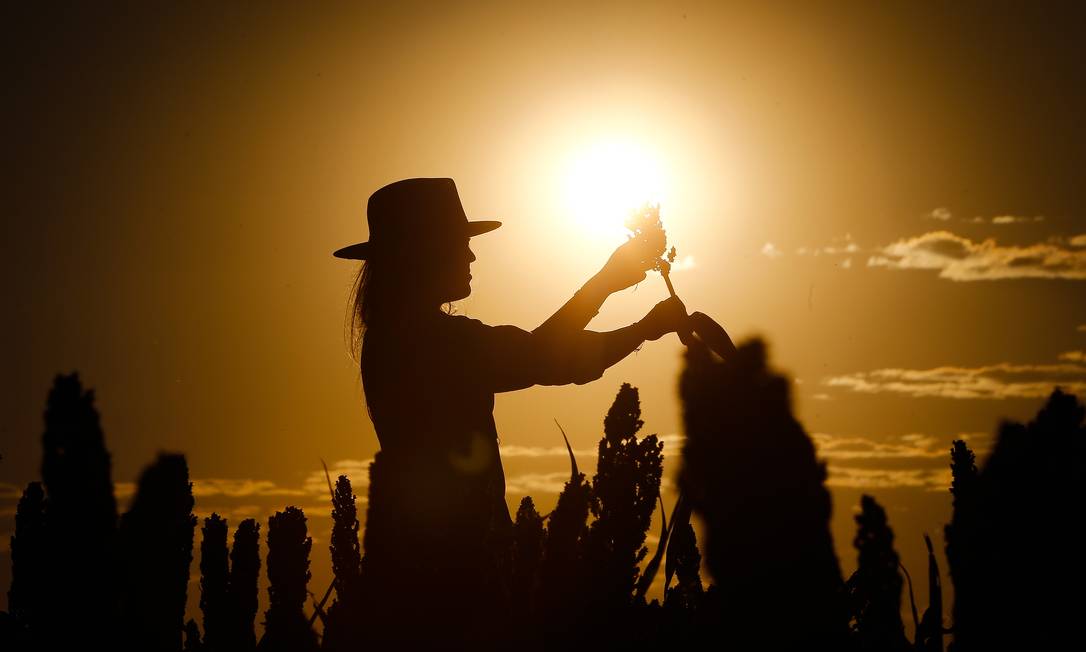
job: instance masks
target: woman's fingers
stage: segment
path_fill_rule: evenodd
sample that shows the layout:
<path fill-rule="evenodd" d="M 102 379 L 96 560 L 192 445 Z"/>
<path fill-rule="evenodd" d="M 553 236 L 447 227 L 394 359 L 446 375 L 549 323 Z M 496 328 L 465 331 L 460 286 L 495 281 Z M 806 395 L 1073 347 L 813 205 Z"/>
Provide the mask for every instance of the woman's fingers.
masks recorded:
<path fill-rule="evenodd" d="M 629 240 L 614 251 L 604 266 L 600 273 L 608 290 L 614 292 L 625 289 L 643 281 L 647 276 L 647 271 L 651 266 L 651 262 L 647 267 L 642 256 L 637 249 L 637 242 Z"/>
<path fill-rule="evenodd" d="M 671 297 L 657 303 L 648 313 L 642 321 L 647 328 L 646 339 L 655 340 L 669 332 L 676 332 L 680 329 L 687 319 L 684 305 L 675 297 Z"/>
<path fill-rule="evenodd" d="M 668 321 L 667 325 L 670 332 L 674 332 L 678 333 L 688 329 L 688 322 L 689 318 L 684 304 L 677 296 L 673 296 L 660 303 L 667 312 Z"/>

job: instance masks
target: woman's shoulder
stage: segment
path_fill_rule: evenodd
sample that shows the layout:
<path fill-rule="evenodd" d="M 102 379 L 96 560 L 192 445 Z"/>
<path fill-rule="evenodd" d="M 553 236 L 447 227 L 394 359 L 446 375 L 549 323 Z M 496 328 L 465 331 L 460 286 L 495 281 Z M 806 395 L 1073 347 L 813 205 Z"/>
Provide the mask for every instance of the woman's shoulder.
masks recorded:
<path fill-rule="evenodd" d="M 460 314 L 450 314 L 442 312 L 435 321 L 436 326 L 442 328 L 467 331 L 484 329 L 489 326 L 480 320 Z"/>
<path fill-rule="evenodd" d="M 463 315 L 452 315 L 443 313 L 441 317 L 441 326 L 465 335 L 476 335 L 481 337 L 494 336 L 527 336 L 531 333 L 516 326 L 507 324 L 491 325 L 477 319 Z"/>

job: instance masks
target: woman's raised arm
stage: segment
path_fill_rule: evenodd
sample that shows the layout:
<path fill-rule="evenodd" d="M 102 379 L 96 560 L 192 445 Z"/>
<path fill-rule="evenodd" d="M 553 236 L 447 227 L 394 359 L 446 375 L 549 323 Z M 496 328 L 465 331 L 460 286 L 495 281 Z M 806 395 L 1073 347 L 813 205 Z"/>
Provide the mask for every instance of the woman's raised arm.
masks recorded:
<path fill-rule="evenodd" d="M 669 298 L 659 303 L 642 319 L 628 326 L 607 332 L 585 330 L 529 332 L 511 325 L 490 326 L 464 316 L 446 316 L 448 329 L 443 338 L 451 347 L 453 367 L 464 370 L 482 381 L 492 392 L 506 392 L 537 385 L 583 384 L 599 378 L 605 370 L 623 358 L 647 340 L 654 340 L 685 325 L 687 318 L 685 308 L 677 298 Z"/>
<path fill-rule="evenodd" d="M 630 287 L 645 279 L 647 270 L 652 267 L 652 259 L 643 242 L 632 239 L 617 247 L 599 272 L 587 281 L 569 300 L 541 325 L 531 332 L 545 336 L 566 334 L 584 330 L 610 294 Z"/>

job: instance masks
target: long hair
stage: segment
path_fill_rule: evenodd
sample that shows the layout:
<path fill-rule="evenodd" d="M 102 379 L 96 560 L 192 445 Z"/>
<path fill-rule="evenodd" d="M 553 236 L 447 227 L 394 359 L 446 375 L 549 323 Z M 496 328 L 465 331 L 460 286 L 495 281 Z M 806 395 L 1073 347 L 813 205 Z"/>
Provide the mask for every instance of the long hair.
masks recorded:
<path fill-rule="evenodd" d="M 388 323 L 396 324 L 404 308 L 410 304 L 425 273 L 420 264 L 398 265 L 394 256 L 383 259 L 370 259 L 363 262 L 354 279 L 345 327 L 345 336 L 350 339 L 347 344 L 351 358 L 360 368 L 367 412 L 373 420 L 372 397 L 382 391 L 383 378 L 367 374 L 366 336 L 376 328 L 386 333 L 396 333 L 396 329 L 382 329 L 380 325 Z M 453 311 L 453 303 L 444 303 L 444 310 L 451 315 Z"/>
<path fill-rule="evenodd" d="M 360 363 L 361 350 L 366 321 L 366 304 L 367 286 L 371 285 L 372 274 L 369 262 L 363 261 L 355 276 L 352 286 L 345 323 L 344 335 L 350 356 L 356 364 Z"/>
<path fill-rule="evenodd" d="M 397 269 L 391 260 L 384 262 L 371 259 L 362 262 L 353 282 L 345 326 L 345 337 L 350 355 L 357 365 L 361 363 L 366 331 L 385 320 L 394 318 L 408 302 L 419 280 L 420 267 L 417 263 Z M 450 314 L 456 312 L 453 303 L 449 302 L 444 305 L 444 311 Z"/>

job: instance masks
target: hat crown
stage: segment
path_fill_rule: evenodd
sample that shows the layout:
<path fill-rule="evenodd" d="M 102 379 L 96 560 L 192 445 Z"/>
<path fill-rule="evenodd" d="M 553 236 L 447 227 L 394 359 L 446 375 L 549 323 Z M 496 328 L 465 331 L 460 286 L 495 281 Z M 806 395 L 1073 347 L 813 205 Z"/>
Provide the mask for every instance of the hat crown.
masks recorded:
<path fill-rule="evenodd" d="M 414 239 L 444 237 L 467 230 L 468 220 L 452 178 L 412 178 L 394 182 L 375 191 L 368 200 L 367 215 L 371 242 L 384 246 L 393 244 L 407 237 Z"/>

